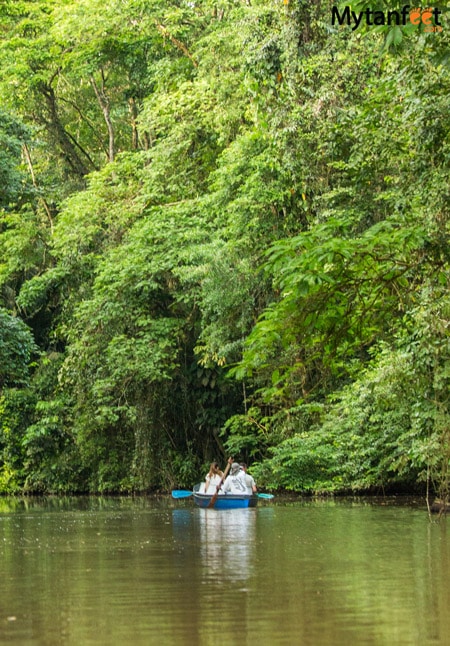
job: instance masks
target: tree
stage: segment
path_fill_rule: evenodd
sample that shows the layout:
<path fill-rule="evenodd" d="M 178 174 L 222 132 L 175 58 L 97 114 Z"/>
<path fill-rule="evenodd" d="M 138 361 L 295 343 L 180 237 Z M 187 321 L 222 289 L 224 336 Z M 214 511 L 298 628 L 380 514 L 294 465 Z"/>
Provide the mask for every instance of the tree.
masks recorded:
<path fill-rule="evenodd" d="M 1 194 L 0 278 L 5 315 L 28 324 L 41 353 L 27 386 L 25 363 L 9 354 L 2 396 L 4 487 L 41 491 L 131 491 L 191 484 L 202 464 L 230 452 L 254 463 L 261 483 L 297 490 L 341 490 L 423 484 L 446 491 L 448 454 L 447 342 L 449 258 L 448 251 L 448 97 L 447 34 L 426 33 L 423 29 L 368 25 L 365 31 L 330 24 L 329 7 L 319 3 L 221 2 L 101 1 L 24 1 L 2 5 L 0 136 L 5 145 L 0 167 L 6 182 Z M 16 361 L 24 369 L 22 382 L 11 379 Z"/>
<path fill-rule="evenodd" d="M 37 349 L 30 331 L 26 325 L 19 319 L 10 315 L 4 308 L 0 308 L 0 388 L 10 385 L 21 384 L 27 383 L 29 376 L 29 369 L 32 355 Z"/>

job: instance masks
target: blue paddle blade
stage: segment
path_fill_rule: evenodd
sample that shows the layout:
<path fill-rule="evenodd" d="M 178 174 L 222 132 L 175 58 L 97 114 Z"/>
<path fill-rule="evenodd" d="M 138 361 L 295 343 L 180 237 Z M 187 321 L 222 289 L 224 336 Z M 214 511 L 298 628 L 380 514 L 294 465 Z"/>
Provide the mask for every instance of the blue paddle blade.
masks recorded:
<path fill-rule="evenodd" d="M 177 499 L 180 498 L 184 498 L 189 497 L 193 495 L 193 493 L 192 491 L 184 490 L 174 490 L 170 493 L 172 493 L 172 497 Z"/>
<path fill-rule="evenodd" d="M 274 495 L 273 494 L 261 493 L 257 493 L 257 495 L 259 498 L 268 499 L 273 499 L 274 497 Z"/>

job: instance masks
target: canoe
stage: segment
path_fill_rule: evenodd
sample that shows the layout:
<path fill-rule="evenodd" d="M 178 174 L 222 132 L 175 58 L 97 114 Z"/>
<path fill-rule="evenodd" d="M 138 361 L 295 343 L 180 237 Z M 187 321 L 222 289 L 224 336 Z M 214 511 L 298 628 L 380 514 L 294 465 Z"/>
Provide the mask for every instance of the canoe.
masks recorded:
<path fill-rule="evenodd" d="M 213 508 L 218 510 L 229 509 L 238 509 L 256 507 L 258 500 L 258 496 L 253 494 L 246 495 L 242 494 L 237 495 L 226 493 L 220 493 L 217 497 Z M 207 508 L 212 497 L 212 494 L 199 493 L 200 484 L 194 486 L 193 491 L 193 496 L 195 504 L 199 507 L 203 508 Z"/>

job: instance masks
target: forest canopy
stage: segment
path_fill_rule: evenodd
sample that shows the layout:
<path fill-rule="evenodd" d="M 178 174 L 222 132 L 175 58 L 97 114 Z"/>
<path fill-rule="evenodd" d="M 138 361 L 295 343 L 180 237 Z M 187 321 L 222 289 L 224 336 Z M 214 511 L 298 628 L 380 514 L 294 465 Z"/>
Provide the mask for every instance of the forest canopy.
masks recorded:
<path fill-rule="evenodd" d="M 351 6 L 320 0 L 110 0 L 3 0 L 0 13 L 0 493 L 166 491 L 175 486 L 193 486 L 212 459 L 224 463 L 229 454 L 248 463 L 260 487 L 306 493 L 425 491 L 448 495 L 450 448 L 450 294 L 449 290 L 450 112 L 449 1 L 430 16 L 420 9 L 412 16 L 401 4 L 361 2 Z M 366 17 L 376 12 L 396 11 L 405 20 L 374 22 Z"/>

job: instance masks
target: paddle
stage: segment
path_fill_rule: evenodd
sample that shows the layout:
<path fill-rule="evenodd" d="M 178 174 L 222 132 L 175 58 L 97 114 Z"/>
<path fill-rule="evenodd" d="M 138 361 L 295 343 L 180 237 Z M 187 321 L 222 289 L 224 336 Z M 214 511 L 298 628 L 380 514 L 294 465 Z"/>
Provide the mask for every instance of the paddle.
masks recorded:
<path fill-rule="evenodd" d="M 267 499 L 272 499 L 274 498 L 274 494 L 260 493 L 255 494 L 260 498 Z"/>
<path fill-rule="evenodd" d="M 229 458 L 228 461 L 225 471 L 223 475 L 219 484 L 217 485 L 216 490 L 208 504 L 208 508 L 214 507 L 216 501 L 221 487 L 230 469 L 232 461 L 232 458 Z"/>
<path fill-rule="evenodd" d="M 172 493 L 172 497 L 177 499 L 189 497 L 193 495 L 193 491 L 183 490 L 174 490 L 170 493 Z"/>

